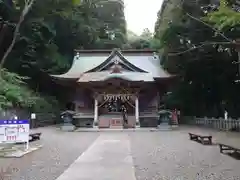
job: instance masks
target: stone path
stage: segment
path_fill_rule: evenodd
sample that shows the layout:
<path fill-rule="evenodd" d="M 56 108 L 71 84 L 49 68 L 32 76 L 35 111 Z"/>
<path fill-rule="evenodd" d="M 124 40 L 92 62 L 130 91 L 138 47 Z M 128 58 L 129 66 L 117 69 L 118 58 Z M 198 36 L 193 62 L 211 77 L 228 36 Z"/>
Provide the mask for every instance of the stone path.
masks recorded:
<path fill-rule="evenodd" d="M 115 131 L 107 132 L 63 132 L 53 127 L 36 129 L 36 131 L 41 131 L 43 134 L 41 141 L 36 142 L 43 144 L 43 148 L 27 155 L 21 158 L 13 159 L 0 159 L 0 170 L 4 170 L 8 167 L 12 168 L 11 180 L 90 180 L 94 179 L 101 180 L 161 180 L 205 180 L 209 179 L 220 180 L 240 180 L 240 160 L 236 160 L 219 152 L 219 147 L 215 145 L 209 146 L 204 146 L 198 143 L 189 140 L 188 132 L 196 131 L 200 131 L 204 133 L 210 133 L 213 137 L 213 142 L 228 140 L 239 139 L 239 133 L 230 133 L 220 132 L 208 129 L 181 126 L 178 130 L 150 132 L 151 131 L 139 131 L 133 132 L 127 131 L 119 132 Z"/>
<path fill-rule="evenodd" d="M 97 180 L 95 179 L 102 180 L 124 180 L 122 179 L 131 180 L 136 180 L 134 171 L 133 160 L 131 154 L 130 142 L 127 134 L 114 134 L 116 135 L 108 134 L 101 134 L 97 139 L 82 155 L 80 155 L 78 159 L 56 180 Z"/>

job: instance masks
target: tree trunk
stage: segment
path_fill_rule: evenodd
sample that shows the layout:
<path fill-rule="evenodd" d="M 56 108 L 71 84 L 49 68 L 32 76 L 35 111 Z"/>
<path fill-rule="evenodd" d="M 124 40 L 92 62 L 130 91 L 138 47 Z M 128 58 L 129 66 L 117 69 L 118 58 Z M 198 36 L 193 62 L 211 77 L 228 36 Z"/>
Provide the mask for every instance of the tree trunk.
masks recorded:
<path fill-rule="evenodd" d="M 7 59 L 7 58 L 11 52 L 16 42 L 18 36 L 19 30 L 21 25 L 24 20 L 25 16 L 27 15 L 35 0 L 27 0 L 29 1 L 24 1 L 26 2 L 20 17 L 13 34 L 13 38 L 11 43 L 7 50 L 4 54 L 2 60 L 1 58 L 0 67 L 0 71 L 1 71 Z"/>
<path fill-rule="evenodd" d="M 6 52 L 5 52 L 3 57 L 0 63 L 0 70 L 2 69 L 5 63 L 7 58 L 12 50 L 14 46 L 19 32 L 20 26 L 23 20 L 23 17 L 21 16 L 19 21 L 14 31 L 13 38 L 11 43 Z"/>

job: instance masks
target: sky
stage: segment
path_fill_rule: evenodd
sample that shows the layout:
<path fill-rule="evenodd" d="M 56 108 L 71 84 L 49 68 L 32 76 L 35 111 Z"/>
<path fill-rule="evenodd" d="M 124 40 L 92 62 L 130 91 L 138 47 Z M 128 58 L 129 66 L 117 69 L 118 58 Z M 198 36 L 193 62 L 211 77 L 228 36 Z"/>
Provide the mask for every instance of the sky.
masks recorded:
<path fill-rule="evenodd" d="M 139 35 L 142 33 L 143 29 L 147 28 L 152 32 L 154 32 L 154 26 L 157 19 L 157 12 L 160 10 L 163 0 L 124 0 L 125 8 L 125 16 L 127 23 L 127 29 L 128 29 Z"/>

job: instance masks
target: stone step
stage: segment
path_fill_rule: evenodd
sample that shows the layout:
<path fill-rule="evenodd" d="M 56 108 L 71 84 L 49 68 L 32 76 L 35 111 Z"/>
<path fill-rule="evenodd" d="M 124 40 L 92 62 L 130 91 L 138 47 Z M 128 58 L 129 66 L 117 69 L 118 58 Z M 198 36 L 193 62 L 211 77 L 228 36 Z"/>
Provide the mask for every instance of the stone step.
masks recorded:
<path fill-rule="evenodd" d="M 110 126 L 109 119 L 102 118 L 101 120 L 100 118 L 98 124 L 99 128 L 108 128 Z"/>
<path fill-rule="evenodd" d="M 123 126 L 110 126 L 111 129 L 123 129 Z"/>
<path fill-rule="evenodd" d="M 99 118 L 98 124 L 99 128 L 110 128 L 114 127 L 114 128 L 116 127 L 117 128 L 121 127 L 122 129 L 123 125 L 123 122 L 122 117 L 101 116 Z M 129 127 L 130 127 L 134 128 L 136 123 L 136 121 L 135 116 L 128 116 L 128 123 Z"/>

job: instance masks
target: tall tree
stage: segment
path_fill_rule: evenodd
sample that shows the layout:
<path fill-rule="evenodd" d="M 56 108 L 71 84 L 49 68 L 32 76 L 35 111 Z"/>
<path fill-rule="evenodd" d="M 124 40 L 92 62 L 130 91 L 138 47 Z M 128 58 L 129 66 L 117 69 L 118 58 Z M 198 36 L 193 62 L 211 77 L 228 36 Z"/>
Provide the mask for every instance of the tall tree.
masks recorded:
<path fill-rule="evenodd" d="M 225 13 L 225 16 L 220 17 L 219 14 L 222 8 L 223 2 L 218 8 L 218 4 L 207 4 L 210 2 L 202 0 L 203 1 L 194 1 L 188 2 L 186 1 L 182 4 L 177 4 L 169 5 L 167 1 L 161 12 L 156 24 L 155 33 L 155 38 L 160 39 L 161 43 L 160 49 L 163 54 L 163 64 L 170 72 L 178 74 L 180 81 L 177 87 L 174 89 L 170 99 L 168 97 L 168 103 L 181 108 L 188 114 L 197 115 L 222 116 L 224 108 L 229 111 L 231 116 L 239 115 L 239 111 L 240 107 L 237 105 L 239 100 L 237 91 L 240 89 L 239 85 L 235 83 L 237 71 L 237 66 L 231 62 L 236 62 L 237 56 L 234 46 L 228 46 L 236 43 L 232 39 L 234 36 L 235 32 L 230 31 L 228 36 L 226 31 L 219 31 L 219 27 L 211 25 L 209 20 L 213 21 L 213 14 L 222 22 L 233 25 L 233 18 L 226 23 L 226 14 L 228 17 L 231 13 Z M 166 12 L 168 15 L 168 22 L 165 22 L 165 29 L 161 28 L 162 18 L 163 20 Z M 173 12 L 169 11 L 169 7 L 177 9 L 179 13 L 177 17 Z M 204 18 L 210 11 L 209 18 Z M 232 8 L 227 7 L 229 11 Z M 235 13 L 231 10 L 234 15 Z M 232 26 L 229 30 L 234 27 Z"/>
<path fill-rule="evenodd" d="M 73 56 L 73 50 L 77 48 L 88 49 L 103 49 L 117 47 L 122 47 L 126 41 L 126 26 L 124 14 L 124 5 L 122 1 L 96 0 L 80 0 L 71 0 L 73 1 L 66 0 L 26 1 L 30 6 L 29 2 L 34 2 L 26 13 L 24 1 L 13 1 L 5 0 L 0 2 L 0 13 L 2 18 L 0 22 L 0 47 L 0 57 L 3 58 L 2 64 L 10 71 L 16 72 L 21 75 L 31 77 L 27 81 L 31 88 L 36 89 L 40 92 L 44 92 L 48 94 L 57 94 L 55 88 L 47 88 L 52 85 L 48 73 L 62 73 L 68 69 L 72 62 Z M 17 86 L 24 87 L 22 83 L 18 84 L 9 82 L 11 89 L 16 89 Z M 17 26 L 22 13 L 25 17 L 21 19 L 21 26 Z M 4 88 L 0 93 L 0 95 L 6 96 Z M 7 74 L 3 77 L 9 77 Z M 8 83 L 8 81 L 3 82 Z"/>

